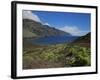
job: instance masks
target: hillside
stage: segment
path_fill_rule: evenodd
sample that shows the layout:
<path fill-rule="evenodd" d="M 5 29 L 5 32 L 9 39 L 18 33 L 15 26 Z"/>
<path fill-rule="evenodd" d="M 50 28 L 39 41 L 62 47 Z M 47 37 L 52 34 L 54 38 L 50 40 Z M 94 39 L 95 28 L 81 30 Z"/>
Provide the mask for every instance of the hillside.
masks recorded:
<path fill-rule="evenodd" d="M 32 20 L 27 19 L 23 19 L 23 28 L 24 32 L 23 30 L 23 36 L 26 37 L 40 37 L 53 36 L 59 36 L 66 35 L 70 35 L 70 34 L 60 30 L 54 28 L 47 25 L 44 25 L 38 22 L 36 22 Z"/>
<path fill-rule="evenodd" d="M 73 42 L 75 44 L 80 44 L 81 46 L 90 47 L 91 34 L 90 32 L 84 36 L 80 37 Z"/>
<path fill-rule="evenodd" d="M 33 33 L 30 31 L 24 28 L 23 31 L 23 36 L 24 38 L 29 37 L 36 37 L 38 36 L 34 33 Z"/>

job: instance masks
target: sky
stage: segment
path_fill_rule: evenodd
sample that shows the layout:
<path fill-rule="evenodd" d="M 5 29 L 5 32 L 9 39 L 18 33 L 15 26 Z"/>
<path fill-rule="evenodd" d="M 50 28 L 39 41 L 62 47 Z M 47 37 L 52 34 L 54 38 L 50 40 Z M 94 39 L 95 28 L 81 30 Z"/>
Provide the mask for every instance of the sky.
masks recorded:
<path fill-rule="evenodd" d="M 90 28 L 91 24 L 90 26 L 91 22 L 90 24 L 91 16 L 89 13 L 78 13 L 64 12 L 53 12 L 49 11 L 51 12 L 43 11 L 23 11 L 23 18 L 28 18 L 34 20 L 38 22 L 40 22 L 45 25 L 49 25 L 50 27 L 54 27 L 60 30 L 62 30 L 71 34 L 74 36 L 82 36 L 88 33 L 89 31 L 90 33 Z"/>

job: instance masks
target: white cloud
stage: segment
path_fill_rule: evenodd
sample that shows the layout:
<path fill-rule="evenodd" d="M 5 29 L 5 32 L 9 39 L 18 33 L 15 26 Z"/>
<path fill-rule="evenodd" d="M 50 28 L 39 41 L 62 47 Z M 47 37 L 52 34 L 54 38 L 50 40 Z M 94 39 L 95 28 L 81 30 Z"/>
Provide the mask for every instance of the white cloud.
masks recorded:
<path fill-rule="evenodd" d="M 50 24 L 49 23 L 45 23 L 42 25 L 46 25 L 50 26 Z"/>
<path fill-rule="evenodd" d="M 90 31 L 84 31 L 79 29 L 78 27 L 74 26 L 64 26 L 66 27 L 58 28 L 61 30 L 69 33 L 74 36 L 82 36 L 88 33 Z"/>
<path fill-rule="evenodd" d="M 40 18 L 35 14 L 30 11 L 23 11 L 22 14 L 23 19 L 29 19 L 33 20 L 37 22 L 41 22 Z"/>

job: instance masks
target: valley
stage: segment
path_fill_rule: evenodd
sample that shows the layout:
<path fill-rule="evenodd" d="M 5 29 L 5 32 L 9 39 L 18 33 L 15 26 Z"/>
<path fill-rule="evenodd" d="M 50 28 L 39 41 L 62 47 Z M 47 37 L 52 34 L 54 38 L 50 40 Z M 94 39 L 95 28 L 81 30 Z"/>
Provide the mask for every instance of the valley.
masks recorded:
<path fill-rule="evenodd" d="M 24 19 L 23 22 L 23 69 L 31 69 L 52 68 L 69 67 L 74 67 L 87 66 L 91 66 L 91 51 L 90 42 L 91 36 L 90 32 L 87 34 L 83 36 L 72 36 L 71 34 L 57 29 L 49 26 L 48 25 L 44 25 L 38 22 L 32 21 L 34 20 Z"/>

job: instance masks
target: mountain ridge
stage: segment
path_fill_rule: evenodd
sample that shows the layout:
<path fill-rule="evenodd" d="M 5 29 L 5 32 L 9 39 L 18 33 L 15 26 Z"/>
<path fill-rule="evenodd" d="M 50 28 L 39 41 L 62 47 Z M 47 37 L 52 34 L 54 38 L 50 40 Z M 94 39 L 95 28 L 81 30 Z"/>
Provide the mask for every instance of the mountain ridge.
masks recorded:
<path fill-rule="evenodd" d="M 87 33 L 86 35 L 82 36 L 75 40 L 72 44 L 79 44 L 80 46 L 89 47 L 90 47 L 91 39 L 91 32 Z"/>
<path fill-rule="evenodd" d="M 43 25 L 42 23 L 38 22 L 28 19 L 23 19 L 23 36 L 26 37 L 40 37 L 53 36 L 59 36 L 70 35 L 72 35 L 68 33 L 57 29 L 53 27 L 51 27 L 47 25 Z"/>

